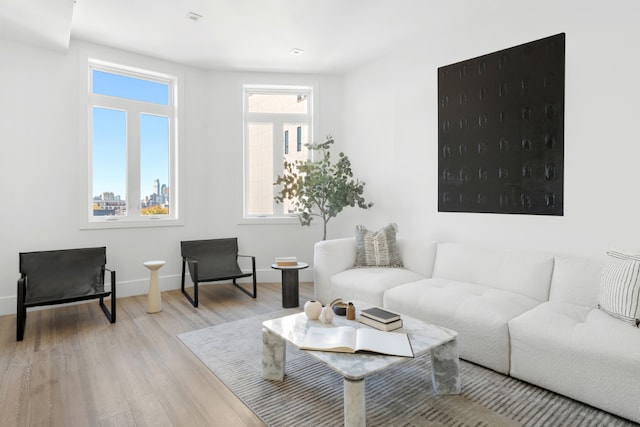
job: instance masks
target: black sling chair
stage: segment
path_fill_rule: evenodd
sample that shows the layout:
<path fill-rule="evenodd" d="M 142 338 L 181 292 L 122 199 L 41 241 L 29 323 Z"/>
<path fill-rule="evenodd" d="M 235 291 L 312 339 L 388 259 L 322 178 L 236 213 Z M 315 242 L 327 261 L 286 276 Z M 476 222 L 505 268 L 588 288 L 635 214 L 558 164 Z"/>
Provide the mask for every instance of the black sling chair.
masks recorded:
<path fill-rule="evenodd" d="M 18 342 L 23 340 L 26 323 L 27 308 L 32 307 L 66 303 L 99 298 L 99 304 L 110 323 L 116 323 L 116 280 L 115 271 L 106 269 L 106 248 L 102 247 L 90 248 L 29 252 L 19 253 L 19 268 L 21 276 L 17 283 L 17 329 L 16 338 Z M 105 271 L 110 271 L 111 291 L 105 291 L 104 281 L 105 277 Z M 105 305 L 103 299 L 111 294 L 111 312 Z"/>
<path fill-rule="evenodd" d="M 238 254 L 238 247 L 237 238 L 224 238 L 220 239 L 181 241 L 182 266 L 181 287 L 182 292 L 194 307 L 198 307 L 198 284 L 215 281 L 232 280 L 233 284 L 245 293 L 253 298 L 257 297 L 255 260 L 255 256 Z M 236 279 L 249 277 L 253 276 L 253 294 L 236 283 Z M 243 272 L 238 263 L 238 257 L 250 258 L 252 266 L 251 272 Z M 193 284 L 193 298 L 185 291 L 185 279 L 187 268 Z"/>

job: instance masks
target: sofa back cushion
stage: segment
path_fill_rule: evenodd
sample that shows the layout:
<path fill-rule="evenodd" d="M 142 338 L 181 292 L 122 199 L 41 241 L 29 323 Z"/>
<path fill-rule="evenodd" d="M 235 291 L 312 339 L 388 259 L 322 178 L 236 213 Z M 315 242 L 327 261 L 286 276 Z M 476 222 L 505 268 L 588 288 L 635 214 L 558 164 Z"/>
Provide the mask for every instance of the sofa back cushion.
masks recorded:
<path fill-rule="evenodd" d="M 428 278 L 432 277 L 437 247 L 437 242 L 420 238 L 410 237 L 402 237 L 399 235 L 397 239 L 398 248 L 404 267 L 409 270 L 416 272 Z"/>
<path fill-rule="evenodd" d="M 551 284 L 549 300 L 556 302 L 566 302 L 591 307 L 596 307 L 598 303 L 600 282 L 601 275 L 604 264 L 604 259 L 592 259 L 587 257 L 569 256 L 556 256 Z"/>
<path fill-rule="evenodd" d="M 542 302 L 548 300 L 554 260 L 553 256 L 535 252 L 483 247 L 454 243 L 439 243 L 437 249 L 433 277 L 480 284 L 521 294 Z"/>

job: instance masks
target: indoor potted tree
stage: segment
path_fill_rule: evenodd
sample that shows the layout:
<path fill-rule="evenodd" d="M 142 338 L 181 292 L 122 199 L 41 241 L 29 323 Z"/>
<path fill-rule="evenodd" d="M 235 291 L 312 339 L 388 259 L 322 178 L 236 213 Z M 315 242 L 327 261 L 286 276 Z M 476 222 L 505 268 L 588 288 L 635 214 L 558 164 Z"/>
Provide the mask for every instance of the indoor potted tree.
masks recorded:
<path fill-rule="evenodd" d="M 347 206 L 365 209 L 372 207 L 373 203 L 367 202 L 363 196 L 365 183 L 353 178 L 350 160 L 343 152 L 339 152 L 339 160 L 332 164 L 330 148 L 334 141 L 330 135 L 324 143 L 316 144 L 305 144 L 309 149 L 319 154 L 320 159 L 302 161 L 298 160 L 291 162 L 284 160 L 284 176 L 278 176 L 274 185 L 281 185 L 280 191 L 275 197 L 276 203 L 283 203 L 286 199 L 290 202 L 293 209 L 298 215 L 301 225 L 306 226 L 310 225 L 315 216 L 323 220 L 323 240 L 326 240 L 327 223 Z"/>

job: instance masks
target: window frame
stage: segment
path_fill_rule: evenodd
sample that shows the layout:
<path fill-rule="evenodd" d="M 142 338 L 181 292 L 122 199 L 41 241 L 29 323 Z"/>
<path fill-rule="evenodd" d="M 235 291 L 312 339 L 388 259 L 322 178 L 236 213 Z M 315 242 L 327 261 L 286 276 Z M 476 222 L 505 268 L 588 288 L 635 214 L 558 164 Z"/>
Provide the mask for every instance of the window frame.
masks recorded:
<path fill-rule="evenodd" d="M 315 138 L 315 128 L 317 120 L 315 112 L 317 109 L 315 104 L 317 90 L 315 84 L 242 84 L 243 128 L 243 159 L 241 223 L 248 224 L 299 224 L 298 215 L 294 213 L 289 214 L 283 211 L 283 204 L 276 204 L 273 199 L 274 214 L 259 214 L 251 215 L 247 214 L 248 180 L 248 145 L 247 136 L 249 123 L 260 123 L 287 124 L 293 122 L 306 124 L 308 128 L 308 139 L 311 143 Z M 302 93 L 307 96 L 308 110 L 306 114 L 300 113 L 257 113 L 248 111 L 248 93 L 269 94 L 298 94 Z M 283 135 L 281 144 L 275 136 L 279 134 L 274 125 L 274 139 L 273 170 L 272 183 L 276 180 L 277 176 L 284 174 L 283 160 L 285 148 Z M 289 136 L 289 153 L 292 153 L 291 136 Z M 308 156 L 312 158 L 313 152 L 309 151 Z M 275 185 L 273 194 L 275 197 Z"/>
<path fill-rule="evenodd" d="M 96 54 L 92 55 L 86 52 L 80 52 L 80 102 L 81 108 L 80 131 L 80 140 L 82 157 L 81 166 L 81 202 L 80 229 L 93 229 L 174 226 L 184 225 L 183 161 L 180 124 L 182 120 L 182 83 L 184 79 L 181 71 L 172 67 L 165 67 L 157 63 L 149 63 L 138 66 L 124 65 L 139 62 L 129 58 L 111 58 L 107 55 Z M 93 187 L 93 136 L 92 111 L 94 107 L 120 110 L 125 111 L 127 115 L 137 115 L 137 125 L 129 129 L 130 120 L 127 120 L 126 198 L 127 208 L 127 215 L 122 217 L 110 216 L 96 216 L 92 215 Z M 142 164 L 140 156 L 140 118 L 141 114 L 164 116 L 168 117 L 169 125 L 169 167 L 167 184 L 170 189 L 169 215 L 140 215 L 142 193 L 140 179 Z M 165 105 L 92 93 L 92 70 L 98 70 L 125 76 L 169 84 L 169 105 Z"/>

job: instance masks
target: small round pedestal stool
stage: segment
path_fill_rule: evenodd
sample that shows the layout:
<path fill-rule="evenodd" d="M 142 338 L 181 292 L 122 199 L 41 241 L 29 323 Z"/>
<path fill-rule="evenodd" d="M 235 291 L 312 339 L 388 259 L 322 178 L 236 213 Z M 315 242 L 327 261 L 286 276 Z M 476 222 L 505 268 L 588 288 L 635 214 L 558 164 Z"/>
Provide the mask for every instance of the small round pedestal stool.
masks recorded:
<path fill-rule="evenodd" d="M 147 313 L 154 313 L 158 312 L 162 310 L 161 305 L 161 297 L 158 282 L 158 271 L 161 267 L 165 265 L 165 260 L 153 260 L 142 263 L 144 266 L 150 270 L 150 279 L 148 296 L 147 305 Z"/>

